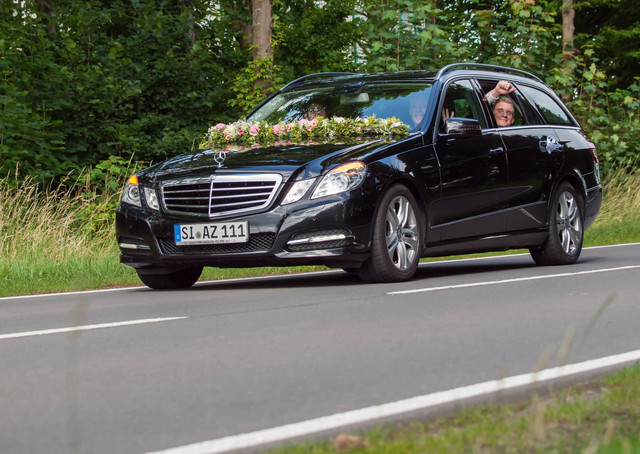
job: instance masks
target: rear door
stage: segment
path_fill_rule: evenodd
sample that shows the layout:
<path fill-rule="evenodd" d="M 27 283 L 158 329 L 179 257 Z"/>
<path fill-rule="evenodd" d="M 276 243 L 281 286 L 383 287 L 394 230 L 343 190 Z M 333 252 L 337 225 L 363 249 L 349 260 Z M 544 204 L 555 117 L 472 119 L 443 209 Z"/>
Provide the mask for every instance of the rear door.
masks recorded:
<path fill-rule="evenodd" d="M 512 95 L 516 108 L 521 110 L 522 124 L 499 129 L 507 149 L 507 156 L 509 163 L 509 181 L 514 193 L 509 203 L 510 207 L 508 225 L 509 231 L 532 229 L 545 226 L 548 221 L 548 201 L 552 189 L 551 185 L 554 177 L 562 165 L 564 156 L 563 149 L 552 122 L 572 122 L 562 109 L 549 95 L 534 87 L 520 84 Z"/>

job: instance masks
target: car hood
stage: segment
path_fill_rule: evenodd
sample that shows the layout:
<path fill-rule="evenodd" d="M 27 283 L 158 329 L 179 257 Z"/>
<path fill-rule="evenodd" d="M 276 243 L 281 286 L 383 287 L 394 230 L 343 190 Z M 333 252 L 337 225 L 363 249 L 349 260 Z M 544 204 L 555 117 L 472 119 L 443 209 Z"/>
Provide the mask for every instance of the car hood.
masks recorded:
<path fill-rule="evenodd" d="M 390 142 L 379 140 L 343 143 L 307 144 L 292 144 L 254 148 L 250 147 L 242 149 L 238 147 L 228 151 L 222 151 L 214 149 L 204 150 L 177 156 L 147 169 L 143 173 L 146 178 L 155 179 L 163 179 L 176 177 L 209 175 L 213 173 L 262 172 L 275 172 L 287 177 L 300 168 L 305 173 L 305 177 L 315 176 L 337 163 L 355 160 L 362 160 Z"/>

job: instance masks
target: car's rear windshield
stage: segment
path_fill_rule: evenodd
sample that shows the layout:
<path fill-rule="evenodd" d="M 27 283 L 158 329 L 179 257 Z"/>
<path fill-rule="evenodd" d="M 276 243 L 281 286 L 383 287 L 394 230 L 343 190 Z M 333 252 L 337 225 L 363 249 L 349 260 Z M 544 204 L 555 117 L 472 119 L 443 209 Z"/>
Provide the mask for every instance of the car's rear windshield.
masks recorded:
<path fill-rule="evenodd" d="M 304 118 L 309 119 L 320 116 L 327 118 L 337 117 L 354 118 L 364 118 L 374 115 L 378 118 L 386 118 L 395 117 L 413 128 L 416 124 L 414 115 L 412 121 L 411 109 L 417 105 L 422 106 L 422 115 L 426 106 L 431 83 L 386 83 L 356 83 L 328 86 L 322 86 L 289 91 L 279 94 L 270 100 L 247 119 L 251 121 L 265 121 L 272 124 L 296 121 Z"/>

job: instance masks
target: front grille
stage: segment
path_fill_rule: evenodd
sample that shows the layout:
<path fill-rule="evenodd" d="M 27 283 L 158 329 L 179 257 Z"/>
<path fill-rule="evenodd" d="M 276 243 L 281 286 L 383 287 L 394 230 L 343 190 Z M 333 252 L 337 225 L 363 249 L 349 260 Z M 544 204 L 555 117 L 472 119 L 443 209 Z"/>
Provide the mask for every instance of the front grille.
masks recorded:
<path fill-rule="evenodd" d="M 152 252 L 149 250 L 127 249 L 120 248 L 120 251 L 122 255 L 128 256 L 147 257 L 152 255 Z"/>
<path fill-rule="evenodd" d="M 197 245 L 181 246 L 177 246 L 172 239 L 159 239 L 160 248 L 164 254 L 204 255 L 224 254 L 231 253 L 262 252 L 266 252 L 271 249 L 275 239 L 275 233 L 258 233 L 250 235 L 249 242 L 245 243 L 229 244 Z"/>
<path fill-rule="evenodd" d="M 166 181 L 161 184 L 162 201 L 165 209 L 169 214 L 184 215 L 192 215 L 210 219 L 223 216 L 252 212 L 265 208 L 270 204 L 282 180 L 282 176 L 278 174 L 243 174 L 239 175 L 212 175 L 211 177 L 198 179 L 186 178 Z"/>

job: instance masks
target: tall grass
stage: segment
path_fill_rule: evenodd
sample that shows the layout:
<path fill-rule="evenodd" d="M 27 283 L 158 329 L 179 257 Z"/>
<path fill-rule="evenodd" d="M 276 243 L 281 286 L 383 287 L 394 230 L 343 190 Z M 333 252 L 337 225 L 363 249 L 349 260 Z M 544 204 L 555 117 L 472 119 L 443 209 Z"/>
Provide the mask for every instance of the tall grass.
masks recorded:
<path fill-rule="evenodd" d="M 612 170 L 608 174 L 604 186 L 605 196 L 604 203 L 598 216 L 598 224 L 603 225 L 619 222 L 627 218 L 636 219 L 640 219 L 640 169 L 632 170 L 621 168 Z"/>
<path fill-rule="evenodd" d="M 72 257 L 99 255 L 105 248 L 108 241 L 112 236 L 111 231 L 105 228 L 100 231 L 93 231 L 83 222 L 94 223 L 90 207 L 92 199 L 82 195 L 78 189 L 61 187 L 57 189 L 47 188 L 43 189 L 29 178 L 22 182 L 10 182 L 6 179 L 0 180 L 0 227 L 4 240 L 0 247 L 3 259 L 10 260 L 28 259 L 36 263 L 63 260 Z"/>
<path fill-rule="evenodd" d="M 626 168 L 616 168 L 609 171 L 604 181 L 604 201 L 597 218 L 592 227 L 585 232 L 585 245 L 589 246 L 640 241 L 640 169 L 633 170 Z"/>
<path fill-rule="evenodd" d="M 0 236 L 3 240 L 0 245 L 0 296 L 51 291 L 81 289 L 96 285 L 102 286 L 117 283 L 135 282 L 135 274 L 127 271 L 119 264 L 112 219 L 119 195 L 107 188 L 99 191 L 89 186 L 88 173 L 79 178 L 54 188 L 41 186 L 29 178 L 19 181 L 6 178 L 0 180 Z"/>
<path fill-rule="evenodd" d="M 124 172 L 107 182 L 96 182 L 88 172 L 57 187 L 42 187 L 29 178 L 21 181 L 4 178 L 0 182 L 0 296 L 33 293 L 74 290 L 115 285 L 140 284 L 134 271 L 119 264 L 114 228 L 115 209 L 119 201 L 119 188 L 124 187 Z M 609 172 L 604 185 L 604 203 L 595 224 L 587 231 L 585 245 L 640 241 L 640 170 L 617 169 Z M 281 272 L 285 270 L 226 270 L 208 269 L 204 277 L 208 279 L 219 277 L 235 277 L 249 274 Z"/>

